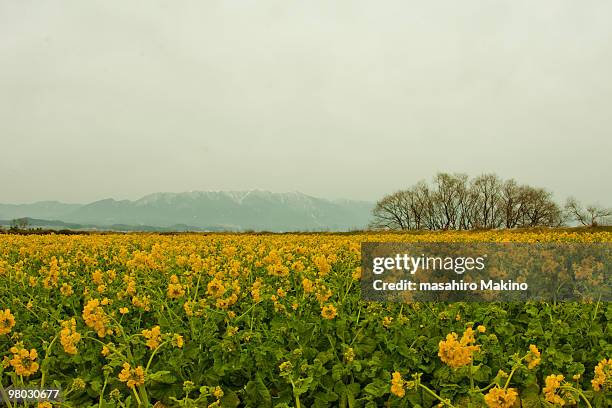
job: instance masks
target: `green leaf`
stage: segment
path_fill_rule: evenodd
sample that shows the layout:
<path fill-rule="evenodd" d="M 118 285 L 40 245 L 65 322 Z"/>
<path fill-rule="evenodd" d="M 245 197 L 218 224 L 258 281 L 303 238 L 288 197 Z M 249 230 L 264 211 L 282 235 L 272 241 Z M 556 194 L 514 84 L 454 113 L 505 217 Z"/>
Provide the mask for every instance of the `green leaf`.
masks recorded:
<path fill-rule="evenodd" d="M 259 374 L 257 374 L 254 380 L 249 381 L 246 386 L 247 402 L 247 406 L 267 408 L 271 406 L 272 402 L 270 393 L 264 382 Z"/>
<path fill-rule="evenodd" d="M 147 375 L 147 380 L 153 382 L 167 384 L 171 384 L 177 381 L 177 378 L 171 374 L 170 375 L 170 371 L 165 371 L 161 370 L 163 371 L 158 371 Z"/>
<path fill-rule="evenodd" d="M 379 379 L 375 379 L 373 382 L 365 386 L 364 392 L 371 395 L 375 397 L 380 397 L 386 394 L 388 391 L 389 386 L 388 383 L 383 381 Z"/>

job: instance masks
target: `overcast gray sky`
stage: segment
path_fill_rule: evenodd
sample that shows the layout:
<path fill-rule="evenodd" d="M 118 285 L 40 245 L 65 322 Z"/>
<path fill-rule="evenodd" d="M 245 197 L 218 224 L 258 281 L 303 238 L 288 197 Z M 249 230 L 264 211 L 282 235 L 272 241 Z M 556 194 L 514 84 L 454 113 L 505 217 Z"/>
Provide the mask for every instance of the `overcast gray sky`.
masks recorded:
<path fill-rule="evenodd" d="M 559 201 L 572 194 L 585 201 L 612 205 L 611 175 L 612 171 L 612 1 L 331 1 L 327 0 L 289 1 L 20 1 L 0 0 L 0 203 L 56 200 L 81 203 L 109 197 L 134 199 L 148 193 L 162 191 L 266 189 L 279 192 L 297 190 L 317 196 L 373 200 L 442 171 L 476 174 L 490 172 L 552 190 Z"/>

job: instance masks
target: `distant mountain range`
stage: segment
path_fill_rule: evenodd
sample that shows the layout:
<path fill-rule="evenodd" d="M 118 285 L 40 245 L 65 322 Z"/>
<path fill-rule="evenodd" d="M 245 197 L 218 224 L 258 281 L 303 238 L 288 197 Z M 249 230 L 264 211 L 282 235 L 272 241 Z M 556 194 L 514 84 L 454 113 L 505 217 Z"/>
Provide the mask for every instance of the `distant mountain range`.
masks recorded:
<path fill-rule="evenodd" d="M 53 201 L 47 201 L 28 204 L 0 204 L 0 225 L 7 225 L 15 218 L 27 218 L 30 226 L 76 229 L 153 230 L 242 231 L 249 230 L 264 231 L 342 231 L 365 228 L 370 220 L 373 203 L 348 200 L 329 200 L 310 196 L 299 192 L 279 193 L 257 190 L 245 191 L 204 191 L 177 193 L 154 193 L 134 201 L 106 199 L 86 204 L 69 204 Z"/>

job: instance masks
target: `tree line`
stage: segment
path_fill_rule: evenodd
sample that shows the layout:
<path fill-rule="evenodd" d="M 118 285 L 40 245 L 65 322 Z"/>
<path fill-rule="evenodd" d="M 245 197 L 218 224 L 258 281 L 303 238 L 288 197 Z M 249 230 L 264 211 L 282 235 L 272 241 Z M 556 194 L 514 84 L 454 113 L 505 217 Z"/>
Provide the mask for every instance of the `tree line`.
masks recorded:
<path fill-rule="evenodd" d="M 431 184 L 422 181 L 411 187 L 386 196 L 379 200 L 373 210 L 374 220 L 370 226 L 375 229 L 408 230 L 458 230 L 545 227 L 559 227 L 572 220 L 584 225 L 593 226 L 609 222 L 612 210 L 592 205 L 584 209 L 577 200 L 570 198 L 563 208 L 553 200 L 552 193 L 545 189 L 517 183 L 514 179 L 503 180 L 494 174 L 485 174 L 472 178 L 465 174 L 438 173 Z"/>

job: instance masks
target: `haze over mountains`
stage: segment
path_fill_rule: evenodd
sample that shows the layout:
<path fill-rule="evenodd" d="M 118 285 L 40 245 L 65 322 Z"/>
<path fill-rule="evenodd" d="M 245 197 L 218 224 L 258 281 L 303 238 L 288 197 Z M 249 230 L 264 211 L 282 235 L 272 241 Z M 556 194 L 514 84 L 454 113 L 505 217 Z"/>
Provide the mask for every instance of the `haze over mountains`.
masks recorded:
<path fill-rule="evenodd" d="M 369 202 L 346 200 L 329 200 L 310 196 L 299 192 L 279 193 L 257 190 L 244 191 L 202 191 L 178 193 L 154 193 L 134 201 L 106 199 L 86 204 L 68 204 L 55 201 L 47 201 L 28 204 L 0 204 L 0 219 L 6 225 L 11 219 L 28 217 L 34 221 L 31 225 L 72 228 L 125 229 L 129 230 L 140 229 L 189 230 L 259 230 L 278 231 L 319 230 L 340 231 L 364 228 L 369 223 L 374 204 Z"/>

